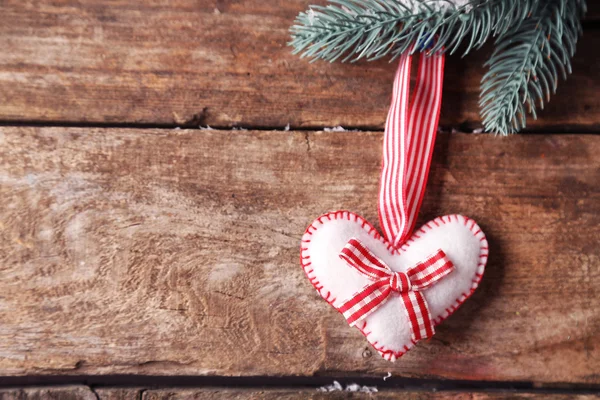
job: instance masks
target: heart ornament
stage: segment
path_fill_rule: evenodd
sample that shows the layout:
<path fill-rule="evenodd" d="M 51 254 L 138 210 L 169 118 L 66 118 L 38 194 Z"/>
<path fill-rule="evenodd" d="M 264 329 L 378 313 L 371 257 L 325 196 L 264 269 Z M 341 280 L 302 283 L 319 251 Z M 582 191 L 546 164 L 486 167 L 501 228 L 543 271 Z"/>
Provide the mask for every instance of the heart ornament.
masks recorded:
<path fill-rule="evenodd" d="M 340 254 L 350 239 L 356 238 L 395 272 L 405 272 L 441 248 L 454 265 L 454 270 L 433 285 L 421 291 L 429 308 L 433 324 L 437 325 L 454 312 L 476 289 L 483 275 L 488 253 L 488 246 L 485 236 L 475 221 L 461 215 L 450 215 L 437 218 L 427 223 L 418 230 L 398 249 L 394 248 L 374 227 L 361 217 L 349 211 L 337 211 L 320 216 L 307 229 L 302 239 L 301 259 L 303 269 L 310 281 L 321 296 L 338 311 L 346 300 L 351 298 L 363 288 L 372 282 L 369 278 L 350 267 Z M 405 306 L 400 295 L 393 292 L 384 304 L 354 326 L 360 330 L 375 349 L 387 360 L 395 361 L 417 343 L 412 337 L 410 323 L 404 312 Z"/>
<path fill-rule="evenodd" d="M 414 227 L 424 194 L 436 135 L 441 103 L 444 57 L 442 52 L 421 57 L 414 91 L 415 95 L 409 105 L 409 95 L 411 52 L 401 55 L 395 79 L 391 106 L 386 123 L 383 148 L 383 163 L 378 208 L 382 235 L 363 218 L 349 211 L 339 211 L 326 214 L 318 218 L 307 228 L 301 242 L 301 258 L 302 266 L 310 281 L 324 299 L 341 313 L 350 325 L 358 328 L 377 351 L 387 360 L 394 361 L 405 353 L 420 340 L 430 338 L 435 332 L 435 327 L 456 310 L 476 289 L 483 275 L 488 256 L 488 246 L 485 236 L 475 221 L 460 215 L 450 215 L 436 218 L 415 231 Z"/>

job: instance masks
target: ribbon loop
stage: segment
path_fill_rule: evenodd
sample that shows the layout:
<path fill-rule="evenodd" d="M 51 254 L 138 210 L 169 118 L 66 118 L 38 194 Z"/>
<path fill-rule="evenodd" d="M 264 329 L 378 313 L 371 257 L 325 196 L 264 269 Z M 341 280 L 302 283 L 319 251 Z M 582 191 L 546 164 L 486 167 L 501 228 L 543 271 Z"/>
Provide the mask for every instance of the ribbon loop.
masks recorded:
<path fill-rule="evenodd" d="M 398 249 L 410 236 L 414 228 L 425 190 L 437 129 L 441 105 L 444 61 L 443 52 L 420 56 L 418 75 L 413 97 L 409 105 L 410 70 L 412 57 L 409 51 L 401 56 L 395 78 L 392 100 L 385 127 L 383 154 L 383 162 L 379 200 L 379 218 L 385 238 Z"/>
<path fill-rule="evenodd" d="M 454 266 L 441 249 L 404 272 L 393 271 L 387 264 L 377 257 L 363 244 L 358 239 L 352 238 L 341 251 L 339 256 L 353 268 L 373 282 L 364 287 L 341 305 L 338 309 L 352 327 L 371 314 L 387 301 L 392 292 L 398 293 L 402 298 L 405 310 L 405 314 L 411 325 L 412 338 L 415 342 L 424 338 L 430 337 L 435 333 L 433 321 L 427 304 L 421 290 L 430 286 L 452 272 Z"/>

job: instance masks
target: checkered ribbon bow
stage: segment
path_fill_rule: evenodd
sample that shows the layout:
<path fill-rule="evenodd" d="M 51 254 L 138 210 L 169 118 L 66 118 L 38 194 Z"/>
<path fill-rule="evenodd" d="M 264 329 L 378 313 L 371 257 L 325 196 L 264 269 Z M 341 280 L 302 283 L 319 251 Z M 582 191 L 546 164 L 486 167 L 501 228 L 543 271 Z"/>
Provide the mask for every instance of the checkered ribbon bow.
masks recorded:
<path fill-rule="evenodd" d="M 421 290 L 430 286 L 450 273 L 455 267 L 440 248 L 425 260 L 408 269 L 406 273 L 394 271 L 380 259 L 378 258 L 357 239 L 352 238 L 342 250 L 339 256 L 360 273 L 374 282 L 364 287 L 341 305 L 339 310 L 352 327 L 379 308 L 395 292 L 399 294 L 403 300 L 406 316 L 410 322 L 412 333 L 412 338 L 415 342 L 424 338 L 429 338 L 435 333 L 432 318 L 427 304 Z"/>

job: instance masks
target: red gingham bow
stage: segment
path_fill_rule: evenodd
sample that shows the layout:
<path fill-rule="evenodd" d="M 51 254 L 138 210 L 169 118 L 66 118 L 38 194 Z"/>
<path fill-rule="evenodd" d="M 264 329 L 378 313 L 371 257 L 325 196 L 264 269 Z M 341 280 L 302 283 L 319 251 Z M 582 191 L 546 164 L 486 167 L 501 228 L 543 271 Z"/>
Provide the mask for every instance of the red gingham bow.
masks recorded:
<path fill-rule="evenodd" d="M 451 272 L 455 267 L 440 248 L 425 260 L 408 269 L 406 273 L 393 271 L 381 260 L 372 253 L 357 239 L 352 238 L 342 250 L 339 256 L 351 266 L 374 282 L 367 285 L 342 304 L 339 310 L 347 320 L 350 326 L 354 326 L 381 306 L 393 292 L 399 293 L 405 305 L 405 312 L 411 324 L 412 336 L 413 341 L 431 337 L 435 333 L 434 326 L 427 304 L 423 295 L 420 291 L 436 282 Z"/>

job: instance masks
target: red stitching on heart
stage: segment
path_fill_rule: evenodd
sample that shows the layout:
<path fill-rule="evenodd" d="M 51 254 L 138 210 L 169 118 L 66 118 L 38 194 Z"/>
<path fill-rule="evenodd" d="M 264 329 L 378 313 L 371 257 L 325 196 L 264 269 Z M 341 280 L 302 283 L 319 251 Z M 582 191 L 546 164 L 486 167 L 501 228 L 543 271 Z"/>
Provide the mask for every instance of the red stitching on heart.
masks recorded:
<path fill-rule="evenodd" d="M 435 228 L 429 224 L 432 223 L 439 227 L 439 223 L 446 224 L 452 222 L 452 216 L 459 222 L 459 217 L 465 218 L 464 224 L 476 237 L 481 234 L 480 243 L 480 262 L 472 283 L 472 289 L 467 293 L 462 293 L 446 311 L 446 315 L 440 316 L 433 321 L 436 326 L 453 314 L 474 292 L 482 279 L 488 255 L 488 245 L 485 236 L 473 219 L 456 214 L 439 217 L 427 223 L 420 228 L 418 232 L 425 233 Z M 324 225 L 321 219 L 325 217 L 329 221 L 341 218 L 351 221 L 353 216 L 355 222 L 360 222 L 362 227 L 375 239 L 383 243 L 392 255 L 404 251 L 414 242 L 413 237 L 421 237 L 414 234 L 398 250 L 389 244 L 370 223 L 358 215 L 346 210 L 327 213 L 316 219 L 320 224 Z M 325 290 L 313 273 L 309 255 L 303 255 L 309 249 L 301 246 L 300 263 L 308 278 L 319 294 L 332 306 L 336 299 L 332 297 L 330 292 Z M 405 345 L 404 351 L 393 351 L 374 342 L 369 342 L 381 355 L 386 360 L 393 361 L 399 358 L 412 348 L 416 344 L 413 340 L 409 346 Z M 302 242 L 307 243 L 311 242 L 305 235 L 310 235 L 319 228 L 312 223 L 305 231 Z M 372 332 L 367 330 L 366 320 L 363 325 L 355 327 L 369 340 L 369 336 Z M 467 226 L 470 221 L 472 226 Z M 443 220 L 446 216 L 448 221 Z"/>

